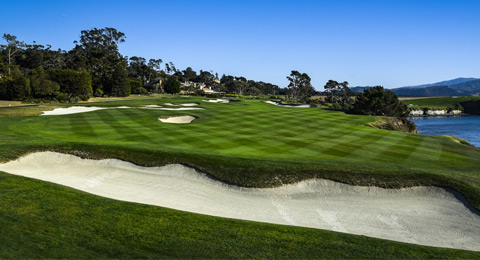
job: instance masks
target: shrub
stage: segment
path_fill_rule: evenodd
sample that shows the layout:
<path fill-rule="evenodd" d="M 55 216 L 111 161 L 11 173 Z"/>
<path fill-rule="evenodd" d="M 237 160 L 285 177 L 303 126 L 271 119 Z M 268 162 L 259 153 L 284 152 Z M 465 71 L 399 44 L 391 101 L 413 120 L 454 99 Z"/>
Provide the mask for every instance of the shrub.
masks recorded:
<path fill-rule="evenodd" d="M 356 114 L 399 117 L 403 117 L 408 115 L 408 110 L 407 106 L 399 101 L 397 97 L 393 92 L 389 90 L 384 90 L 383 86 L 377 86 L 372 88 L 367 89 L 361 94 L 357 98 L 350 112 Z"/>

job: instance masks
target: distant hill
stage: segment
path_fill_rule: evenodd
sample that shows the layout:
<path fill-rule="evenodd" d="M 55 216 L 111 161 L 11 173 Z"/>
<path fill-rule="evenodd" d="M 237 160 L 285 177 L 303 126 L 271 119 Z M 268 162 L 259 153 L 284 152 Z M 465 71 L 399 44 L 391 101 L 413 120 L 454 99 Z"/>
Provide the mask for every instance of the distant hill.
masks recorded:
<path fill-rule="evenodd" d="M 448 80 L 435 83 L 419 85 L 411 86 L 406 86 L 401 88 L 422 88 L 436 86 L 450 86 L 467 82 L 475 80 L 480 80 L 477 78 L 455 78 L 457 79 Z"/>
<path fill-rule="evenodd" d="M 458 79 L 448 80 L 430 84 L 426 84 L 414 86 L 402 87 L 393 89 L 389 89 L 399 96 L 423 96 L 427 97 L 436 96 L 480 96 L 480 79 L 474 78 L 456 78 Z M 365 89 L 372 88 L 369 86 L 359 86 L 355 87 L 351 87 L 351 91 L 359 93 L 363 92 Z"/>
<path fill-rule="evenodd" d="M 371 86 L 356 86 L 358 87 L 353 87 L 349 89 L 353 92 L 355 92 L 362 93 L 365 89 L 372 88 Z"/>
<path fill-rule="evenodd" d="M 430 86 L 432 87 L 414 88 L 415 87 L 407 88 L 403 88 L 391 89 L 396 95 L 401 96 L 461 96 L 465 94 L 452 88 L 448 86 Z"/>
<path fill-rule="evenodd" d="M 479 95 L 480 93 L 480 79 L 476 79 L 478 80 L 474 80 L 452 85 L 450 87 L 458 91 L 465 93 L 469 93 L 472 95 Z"/>

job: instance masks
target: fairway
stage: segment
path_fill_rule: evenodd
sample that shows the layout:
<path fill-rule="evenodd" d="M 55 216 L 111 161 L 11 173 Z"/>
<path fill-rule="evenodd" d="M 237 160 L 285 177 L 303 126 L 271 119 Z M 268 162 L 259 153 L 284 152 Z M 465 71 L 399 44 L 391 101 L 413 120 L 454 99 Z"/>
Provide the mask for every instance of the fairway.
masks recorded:
<path fill-rule="evenodd" d="M 340 112 L 318 108 L 301 108 L 276 106 L 257 99 L 238 99 L 233 102 L 205 102 L 203 98 L 170 97 L 164 98 L 119 101 L 104 103 L 91 103 L 86 106 L 93 108 L 83 113 L 34 116 L 1 117 L 0 130 L 0 161 L 5 162 L 35 151 L 53 151 L 72 154 L 85 158 L 100 159 L 115 158 L 142 166 L 161 166 L 169 164 L 183 164 L 205 173 L 215 180 L 242 187 L 269 188 L 319 178 L 355 185 L 395 188 L 419 186 L 437 186 L 452 189 L 461 193 L 474 208 L 480 208 L 480 153 L 478 149 L 457 143 L 454 139 L 441 136 L 429 136 L 377 129 L 367 126 L 377 118 L 370 116 L 348 115 Z M 158 119 L 187 116 L 196 119 L 188 123 L 175 124 L 163 123 Z M 38 106 L 32 112 L 40 114 Z M 8 109 L 8 114 L 15 112 Z"/>

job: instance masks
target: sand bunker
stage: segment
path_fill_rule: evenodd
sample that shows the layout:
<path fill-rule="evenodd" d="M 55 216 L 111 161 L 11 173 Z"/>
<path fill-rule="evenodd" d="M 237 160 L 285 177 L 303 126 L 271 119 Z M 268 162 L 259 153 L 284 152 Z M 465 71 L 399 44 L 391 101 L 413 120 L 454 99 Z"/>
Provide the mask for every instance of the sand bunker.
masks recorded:
<path fill-rule="evenodd" d="M 171 110 L 203 110 L 203 108 L 193 107 L 189 107 L 189 105 L 185 107 L 177 108 L 165 108 L 161 106 L 157 105 L 144 105 L 146 106 L 138 107 L 121 106 L 117 107 L 89 107 L 75 106 L 64 108 L 55 108 L 54 110 L 50 111 L 43 111 L 41 115 L 63 115 L 81 113 L 91 112 L 93 111 L 107 109 L 124 109 L 139 108 L 148 109 Z"/>
<path fill-rule="evenodd" d="M 203 100 L 204 102 L 215 103 L 229 103 L 230 101 L 226 99 L 216 99 L 214 100 Z"/>
<path fill-rule="evenodd" d="M 283 107 L 300 108 L 309 108 L 312 106 L 308 105 L 286 105 L 271 101 L 265 101 L 265 103 L 274 105 Z"/>
<path fill-rule="evenodd" d="M 160 108 L 163 106 L 155 105 L 147 105 L 143 106 L 143 108 Z"/>
<path fill-rule="evenodd" d="M 185 103 L 177 104 L 169 103 L 165 103 L 165 105 L 172 106 L 180 106 L 189 107 L 196 106 L 199 104 L 195 103 Z"/>
<path fill-rule="evenodd" d="M 75 106 L 71 106 L 73 107 L 63 108 L 56 108 L 50 111 L 43 111 L 41 115 L 63 115 L 81 113 L 90 112 L 98 110 L 107 109 L 104 107 L 91 107 Z"/>
<path fill-rule="evenodd" d="M 193 107 L 181 107 L 177 108 L 156 108 L 154 109 L 163 110 L 167 110 L 171 111 L 176 110 L 180 111 L 185 110 L 203 110 L 203 108 Z"/>
<path fill-rule="evenodd" d="M 164 123 L 184 124 L 186 124 L 191 123 L 194 119 L 195 121 L 196 117 L 187 115 L 188 116 L 176 116 L 165 118 L 158 118 L 158 120 Z"/>
<path fill-rule="evenodd" d="M 213 180 L 193 169 L 180 165 L 172 165 L 148 168 L 113 159 L 105 160 L 88 160 L 70 155 L 50 152 L 32 153 L 15 161 L 0 165 L 0 170 L 14 174 L 61 184 L 94 194 L 115 199 L 154 205 L 210 215 L 272 223 L 318 228 L 425 245 L 475 250 L 480 250 L 480 216 L 470 210 L 452 193 L 440 188 L 430 187 L 418 187 L 394 190 L 371 187 L 351 186 L 325 180 L 314 180 L 304 181 L 297 184 L 268 189 L 242 188 L 227 185 Z"/>

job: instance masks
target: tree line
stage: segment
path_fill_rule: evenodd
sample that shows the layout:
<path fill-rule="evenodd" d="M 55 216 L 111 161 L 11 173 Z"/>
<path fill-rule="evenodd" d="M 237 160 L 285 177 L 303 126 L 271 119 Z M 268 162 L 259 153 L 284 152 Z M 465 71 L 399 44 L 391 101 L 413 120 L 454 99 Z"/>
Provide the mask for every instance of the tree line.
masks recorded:
<path fill-rule="evenodd" d="M 172 62 L 165 62 L 160 58 L 147 60 L 139 56 L 127 57 L 122 55 L 118 49 L 119 44 L 125 42 L 125 34 L 113 28 L 106 27 L 99 29 L 82 30 L 79 40 L 74 41 L 75 47 L 68 51 L 59 49 L 54 50 L 51 45 L 42 45 L 35 42 L 31 44 L 18 40 L 16 36 L 8 34 L 3 35 L 4 44 L 0 45 L 0 99 L 15 100 L 36 99 L 43 100 L 72 101 L 85 100 L 93 96 L 127 96 L 131 94 L 164 93 L 178 93 L 180 89 L 180 83 L 187 82 L 183 87 L 185 91 L 193 92 L 198 91 L 198 84 L 208 87 L 217 92 L 245 95 L 266 95 L 285 94 L 285 90 L 273 84 L 260 81 L 249 80 L 244 77 L 223 75 L 219 78 L 218 72 L 200 70 L 198 73 L 189 66 L 184 70 L 178 70 Z"/>

